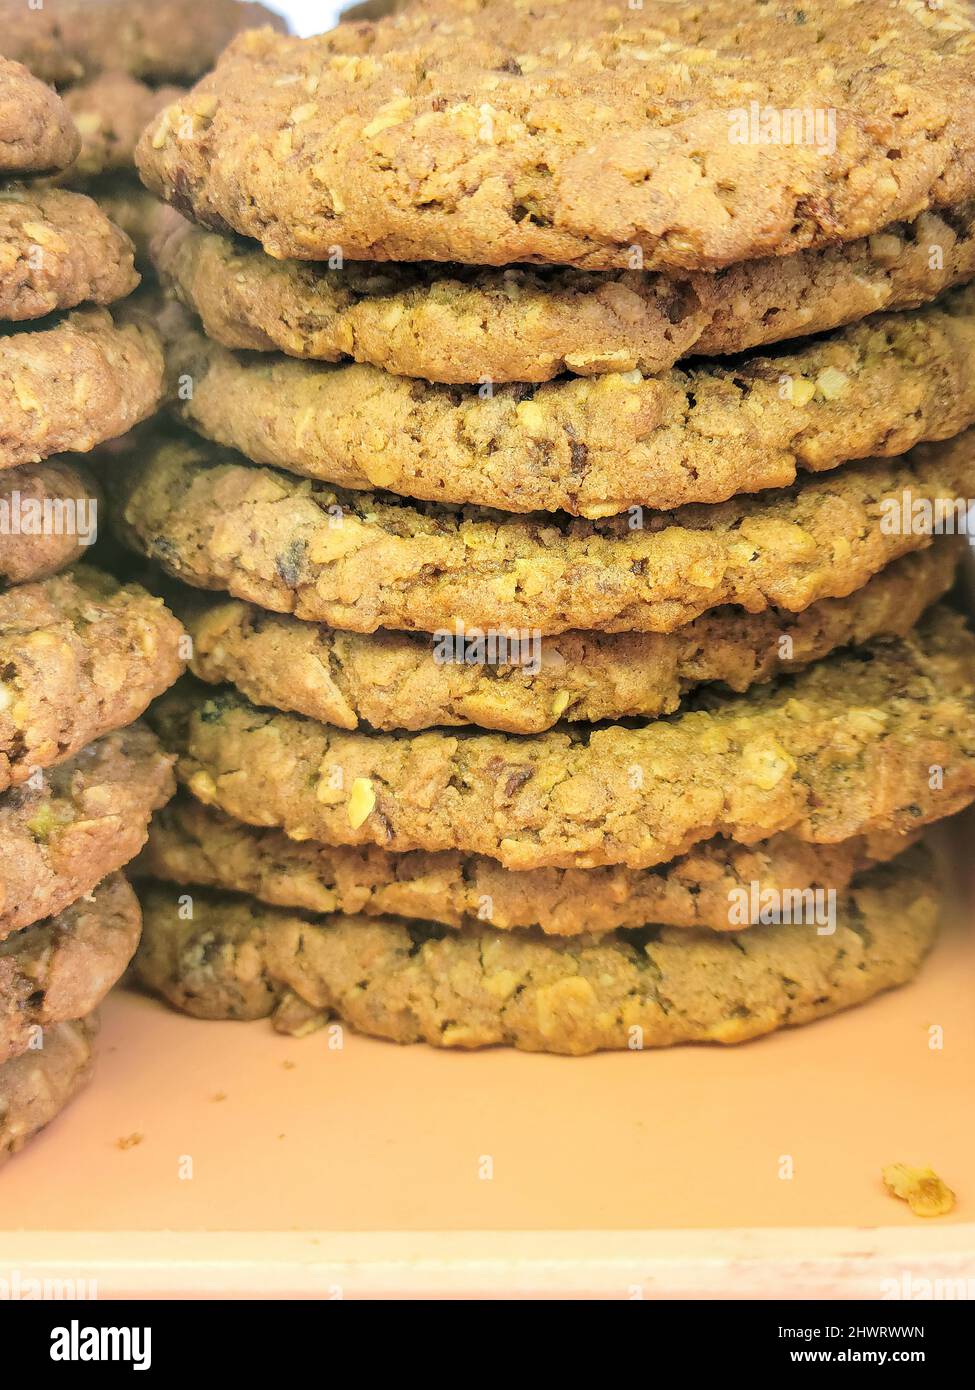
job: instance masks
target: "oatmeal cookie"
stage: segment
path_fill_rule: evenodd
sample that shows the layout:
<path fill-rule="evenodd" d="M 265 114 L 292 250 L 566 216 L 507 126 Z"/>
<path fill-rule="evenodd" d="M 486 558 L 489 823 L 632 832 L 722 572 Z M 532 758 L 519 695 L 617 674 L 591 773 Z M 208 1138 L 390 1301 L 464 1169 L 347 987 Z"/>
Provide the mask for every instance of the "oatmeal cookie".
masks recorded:
<path fill-rule="evenodd" d="M 97 1008 L 128 966 L 136 950 L 141 929 L 141 913 L 138 900 L 123 875 L 115 873 L 91 893 L 52 918 L 27 928 L 0 942 L 0 1066 L 28 1049 L 40 1030 L 83 1017 Z"/>
<path fill-rule="evenodd" d="M 205 231 L 168 209 L 161 217 L 151 256 L 161 277 L 202 320 L 208 336 L 226 347 L 264 352 L 277 349 L 293 357 L 331 361 L 349 357 L 395 374 L 447 383 L 545 382 L 565 371 L 585 376 L 639 370 L 646 376 L 666 372 L 683 356 L 731 353 L 837 328 L 881 311 L 915 308 L 975 274 L 975 204 L 924 214 L 911 223 L 891 225 L 871 238 L 789 256 L 742 263 L 718 273 L 584 272 L 569 267 L 489 269 L 456 265 L 345 262 L 341 268 L 270 257 L 250 242 Z"/>
<path fill-rule="evenodd" d="M 402 632 L 350 633 L 272 613 L 235 600 L 185 599 L 176 606 L 193 641 L 192 672 L 210 684 L 232 683 L 254 703 L 294 712 L 349 730 L 363 723 L 379 730 L 427 728 L 470 724 L 511 733 L 539 733 L 563 720 L 595 722 L 634 716 L 653 717 L 673 712 L 689 690 L 716 681 L 737 692 L 809 664 L 844 646 L 857 645 L 877 636 L 906 636 L 927 608 L 951 587 L 963 541 L 945 537 L 930 549 L 897 560 L 845 599 L 824 599 L 796 615 L 775 608 L 754 616 L 730 608 L 707 614 L 672 634 L 609 634 L 578 632 L 506 646 L 492 662 L 490 642 L 472 638 L 459 644 Z"/>
<path fill-rule="evenodd" d="M 173 795 L 172 756 L 164 753 L 150 730 L 137 725 L 107 736 L 67 761 L 7 793 L 0 802 L 0 938 L 64 909 L 134 858 L 145 842 L 150 816 Z"/>
<path fill-rule="evenodd" d="M 527 739 L 504 734 L 428 732 L 412 735 L 341 731 L 297 715 L 258 709 L 230 688 L 215 696 L 189 679 L 155 704 L 149 716 L 165 747 L 178 754 L 177 775 L 198 799 L 250 824 L 282 828 L 295 839 L 337 844 L 376 844 L 391 851 L 452 849 L 496 858 L 508 868 L 587 867 L 618 863 L 639 869 L 662 863 L 719 834 L 748 845 L 786 831 L 809 843 L 834 844 L 860 834 L 915 832 L 919 826 L 952 814 L 975 798 L 975 639 L 958 613 L 938 607 L 904 639 L 875 643 L 820 661 L 795 676 L 739 695 L 708 694 L 677 715 L 634 728 L 573 726 Z"/>
<path fill-rule="evenodd" d="M 63 94 L 63 99 L 81 135 L 82 143 L 78 157 L 61 177 L 65 182 L 80 184 L 103 175 L 133 170 L 135 148 L 144 129 L 161 110 L 184 95 L 183 89 L 175 86 L 152 87 L 123 71 L 109 71 L 68 89 Z"/>
<path fill-rule="evenodd" d="M 735 365 L 699 365 L 650 379 L 635 373 L 564 379 L 537 387 L 503 386 L 484 397 L 479 390 L 426 384 L 360 364 L 338 366 L 232 352 L 199 334 L 176 306 L 163 315 L 171 410 L 213 442 L 237 449 L 250 460 L 354 490 L 383 489 L 418 500 L 491 507 L 508 512 L 560 511 L 593 519 L 640 507 L 664 510 L 692 503 L 718 503 L 738 495 L 792 485 L 799 471 L 825 472 L 850 459 L 897 456 L 922 441 L 951 438 L 975 422 L 975 285 L 954 291 L 934 307 L 876 317 L 788 352 L 736 361 Z"/>
<path fill-rule="evenodd" d="M 87 302 L 104 306 L 128 295 L 140 281 L 133 264 L 133 247 L 123 232 L 112 223 L 92 199 L 74 192 L 13 185 L 0 189 L 0 320 L 19 321 L 34 319 Z"/>
<path fill-rule="evenodd" d="M 41 464 L 0 471 L 0 587 L 41 580 L 60 571 L 84 554 L 96 537 L 102 491 L 89 471 L 63 459 L 53 459 Z"/>
<path fill-rule="evenodd" d="M 22 1149 L 27 1142 L 57 1116 L 89 1080 L 92 1072 L 94 1039 L 97 1033 L 97 1018 L 92 1014 L 85 1020 L 56 1024 L 45 1031 L 43 1048 L 28 1050 L 4 1065 L 0 1071 L 0 1166 Z"/>
<path fill-rule="evenodd" d="M 0 26 L 5 54 L 18 59 L 45 81 L 59 85 L 74 83 L 107 70 L 119 70 L 154 83 L 193 79 L 209 69 L 228 42 L 243 30 L 267 25 L 284 30 L 284 20 L 261 4 L 222 0 L 115 0 L 45 0 L 42 6 L 30 9 L 24 0 L 0 0 Z"/>
<path fill-rule="evenodd" d="M 175 681 L 183 668 L 179 645 L 183 628 L 161 602 L 136 584 L 123 584 L 85 564 L 44 581 L 22 585 L 0 596 L 0 792 L 27 779 L 34 771 L 74 756 L 95 739 L 134 722 L 155 697 Z"/>
<path fill-rule="evenodd" d="M 246 463 L 239 456 L 190 438 L 155 433 L 140 443 L 137 454 L 105 471 L 115 502 L 111 520 L 127 540 L 174 576 L 198 588 L 221 589 L 264 608 L 362 633 L 384 628 L 442 633 L 458 626 L 494 631 L 535 630 L 547 636 L 572 630 L 674 632 L 713 608 L 734 603 L 755 614 L 776 606 L 797 613 L 820 599 L 847 596 L 895 559 L 930 546 L 937 504 L 947 525 L 972 495 L 975 430 L 946 443 L 921 446 L 899 460 L 856 464 L 782 490 L 711 506 L 688 506 L 671 513 L 634 512 L 596 522 L 549 515 L 519 517 L 478 509 L 410 503 L 382 494 L 347 492 Z"/>
<path fill-rule="evenodd" d="M 105 308 L 78 309 L 50 327 L 22 328 L 0 336 L 0 469 L 36 462 L 62 450 L 83 452 L 120 435 L 154 413 L 162 393 L 163 365 L 161 343 L 147 316 L 132 311 L 117 323 Z"/>
<path fill-rule="evenodd" d="M 79 152 L 81 141 L 80 135 L 62 99 L 49 87 L 37 79 L 21 64 L 0 55 L 0 176 L 61 170 L 71 164 Z M 28 23 L 35 18 L 35 12 L 18 5 Z M 7 36 L 4 32 L 3 43 L 7 51 Z"/>
<path fill-rule="evenodd" d="M 663 927 L 556 941 L 532 932 L 500 932 L 480 925 L 453 932 L 432 925 L 354 916 L 310 918 L 241 898 L 203 892 L 194 896 L 193 920 L 180 920 L 173 888 L 149 887 L 144 896 L 145 929 L 136 964 L 142 980 L 177 1007 L 198 1017 L 253 1019 L 273 1015 L 280 1030 L 305 1033 L 334 1013 L 357 1031 L 396 1041 L 465 1048 L 502 1044 L 529 1050 L 579 1055 L 607 1048 L 638 1050 L 687 1042 L 740 1043 L 783 1027 L 806 1023 L 856 1004 L 914 977 L 936 934 L 939 905 L 937 879 L 926 853 L 916 851 L 863 875 L 837 904 L 835 931 L 821 935 L 807 922 L 752 927 L 732 935 L 676 931 Z"/>
<path fill-rule="evenodd" d="M 830 845 L 812 845 L 784 833 L 747 847 L 725 839 L 710 840 L 666 864 L 642 871 L 624 868 L 507 870 L 490 858 L 453 852 L 392 854 L 374 846 L 334 846 L 290 839 L 283 831 L 247 826 L 182 794 L 152 820 L 147 846 L 131 871 L 139 877 L 247 894 L 269 904 L 308 912 L 389 915 L 432 921 L 456 928 L 479 921 L 500 930 L 537 927 L 542 933 L 565 937 L 642 927 L 649 923 L 721 931 L 735 930 L 751 921 L 752 886 L 777 893 L 842 893 L 858 871 L 901 854 L 909 840 L 899 835 L 860 837 Z"/>
<path fill-rule="evenodd" d="M 203 224 L 255 237 L 275 257 L 453 261 L 497 265 L 529 261 L 574 264 L 586 268 L 705 269 L 861 238 L 932 207 L 955 206 L 975 195 L 975 118 L 971 104 L 975 17 L 966 0 L 927 4 L 866 0 L 839 9 L 834 0 L 809 0 L 800 9 L 727 0 L 644 0 L 638 9 L 570 0 L 427 0 L 374 24 L 344 25 L 305 41 L 262 31 L 240 36 L 187 98 L 166 109 L 143 136 L 136 159 L 149 186 Z"/>

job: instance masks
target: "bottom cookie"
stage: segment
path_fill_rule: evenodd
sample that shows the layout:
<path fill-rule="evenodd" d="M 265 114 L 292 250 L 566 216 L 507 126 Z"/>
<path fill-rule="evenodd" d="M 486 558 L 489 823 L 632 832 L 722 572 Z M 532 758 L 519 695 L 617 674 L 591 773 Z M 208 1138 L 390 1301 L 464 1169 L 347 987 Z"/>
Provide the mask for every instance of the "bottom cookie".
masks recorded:
<path fill-rule="evenodd" d="M 467 1048 L 503 1044 L 531 1051 L 579 1055 L 602 1049 L 639 1050 L 685 1042 L 735 1043 L 832 1014 L 912 978 L 933 940 L 940 906 L 936 874 L 929 852 L 917 847 L 893 862 L 865 872 L 837 902 L 835 917 L 821 935 L 812 923 L 775 924 L 722 935 L 656 927 L 602 936 L 564 939 L 471 926 L 458 931 L 392 919 L 355 916 L 307 917 L 240 897 L 148 883 L 143 890 L 144 934 L 136 960 L 139 978 L 177 1007 L 200 1018 L 251 1019 L 273 1015 L 281 1031 L 308 1032 L 333 1013 L 358 1031 L 394 1041 Z"/>
<path fill-rule="evenodd" d="M 57 1116 L 88 1081 L 92 1072 L 94 1038 L 97 1032 L 97 1018 L 93 1015 L 81 1021 L 57 1024 L 43 1033 L 43 1047 L 26 1052 L 0 1067 L 0 1167 Z"/>
<path fill-rule="evenodd" d="M 94 1011 L 124 972 L 137 948 L 141 927 L 141 912 L 136 896 L 123 875 L 115 873 L 86 898 L 82 898 L 56 916 L 20 931 L 0 943 L 0 1065 L 30 1049 L 41 1031 L 62 1022 L 75 1020 Z"/>

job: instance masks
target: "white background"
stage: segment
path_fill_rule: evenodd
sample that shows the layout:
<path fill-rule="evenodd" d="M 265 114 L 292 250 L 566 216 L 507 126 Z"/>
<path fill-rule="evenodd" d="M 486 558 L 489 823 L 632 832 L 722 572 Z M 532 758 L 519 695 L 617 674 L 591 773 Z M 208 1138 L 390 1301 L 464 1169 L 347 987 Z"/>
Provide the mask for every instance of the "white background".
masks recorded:
<path fill-rule="evenodd" d="M 263 0 L 269 7 L 286 16 L 294 32 L 303 36 L 322 32 L 333 27 L 337 21 L 339 13 L 356 0 Z"/>

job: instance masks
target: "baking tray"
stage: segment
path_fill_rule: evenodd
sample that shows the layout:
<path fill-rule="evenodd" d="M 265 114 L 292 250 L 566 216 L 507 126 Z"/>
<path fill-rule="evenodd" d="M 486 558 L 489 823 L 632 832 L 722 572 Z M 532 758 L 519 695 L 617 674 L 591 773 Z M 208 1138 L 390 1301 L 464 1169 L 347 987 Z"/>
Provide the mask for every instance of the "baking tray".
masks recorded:
<path fill-rule="evenodd" d="M 923 1278 L 975 1278 L 975 872 L 970 871 L 975 820 L 966 814 L 943 836 L 956 869 L 945 931 L 918 982 L 835 1018 L 727 1050 L 704 1046 L 567 1059 L 498 1050 L 464 1053 L 391 1045 L 345 1033 L 339 1049 L 324 1031 L 301 1041 L 276 1035 L 269 1025 L 191 1021 L 135 992 L 119 991 L 106 1005 L 98 1071 L 88 1092 L 0 1176 L 0 1273 L 95 1280 L 100 1296 L 340 1296 L 909 1297 Z M 931 1164 L 959 1194 L 956 1210 L 944 1219 L 922 1221 L 884 1191 L 879 1170 L 891 1161 Z M 942 1030 L 943 1047 L 931 1047 L 933 1026 Z M 794 1176 L 779 1176 L 790 1155 Z"/>

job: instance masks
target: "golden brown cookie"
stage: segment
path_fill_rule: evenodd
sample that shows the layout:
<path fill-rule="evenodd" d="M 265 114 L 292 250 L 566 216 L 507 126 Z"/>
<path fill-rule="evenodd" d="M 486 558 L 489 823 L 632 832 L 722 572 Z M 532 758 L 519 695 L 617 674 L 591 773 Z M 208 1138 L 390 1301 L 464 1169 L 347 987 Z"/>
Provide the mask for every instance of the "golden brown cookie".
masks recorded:
<path fill-rule="evenodd" d="M 136 963 L 141 979 L 177 1007 L 200 1018 L 253 1018 L 274 1015 L 279 1030 L 306 1033 L 335 1013 L 357 1031 L 402 1043 L 424 1041 L 436 1046 L 466 1048 L 503 1044 L 528 1050 L 580 1055 L 609 1047 L 634 1051 L 686 1042 L 736 1043 L 835 1013 L 909 980 L 917 971 L 936 934 L 940 894 L 930 857 L 914 851 L 861 877 L 836 905 L 835 931 L 822 935 L 808 922 L 759 926 L 724 936 L 651 927 L 633 932 L 562 940 L 474 925 L 455 933 L 427 924 L 351 916 L 310 918 L 241 898 L 203 892 L 194 895 L 192 921 L 177 911 L 177 890 L 152 885 L 144 891 L 145 930 Z"/>
<path fill-rule="evenodd" d="M 22 585 L 0 596 L 0 792 L 27 779 L 36 770 L 72 757 L 96 738 L 133 723 L 156 696 L 176 681 L 183 667 L 180 651 L 181 625 L 159 600 L 134 583 L 125 585 L 85 564 L 45 581 Z"/>
<path fill-rule="evenodd" d="M 86 1016 L 98 1007 L 132 960 L 141 932 L 141 913 L 138 900 L 123 875 L 115 874 L 56 916 L 0 941 L 0 1066 L 25 1051 L 50 1027 Z"/>
<path fill-rule="evenodd" d="M 559 511 L 598 519 L 638 506 L 660 510 L 791 485 L 800 470 L 827 472 L 848 459 L 899 455 L 921 441 L 950 438 L 975 423 L 975 285 L 954 291 L 934 307 L 876 317 L 785 353 L 692 368 L 646 379 L 635 373 L 564 379 L 537 387 L 503 386 L 484 398 L 478 389 L 431 385 L 359 364 L 338 366 L 232 352 L 203 337 L 176 307 L 160 321 L 166 343 L 170 407 L 183 421 L 214 442 L 237 449 L 251 460 L 355 490 L 381 489 L 427 501 L 492 507 L 509 512 Z"/>
<path fill-rule="evenodd" d="M 394 852 L 455 850 L 494 857 L 510 869 L 589 867 L 618 863 L 639 869 L 666 862 L 718 834 L 748 845 L 786 831 L 809 843 L 834 844 L 860 834 L 908 834 L 965 806 L 975 797 L 975 640 L 960 615 L 945 607 L 936 609 L 907 636 L 827 658 L 793 677 L 737 695 L 709 695 L 676 716 L 634 728 L 574 726 L 528 739 L 501 734 L 431 732 L 409 735 L 340 731 L 300 716 L 258 709 L 230 688 L 214 696 L 191 680 L 162 697 L 148 716 L 166 748 L 178 753 L 177 775 L 197 798 L 246 823 L 284 829 L 292 838 L 334 844 L 375 844 Z"/>
<path fill-rule="evenodd" d="M 347 492 L 244 463 L 239 456 L 187 437 L 154 436 L 141 441 L 136 454 L 105 473 L 115 501 L 112 518 L 130 544 L 194 587 L 224 590 L 264 608 L 362 633 L 387 628 L 449 634 L 458 624 L 490 632 L 552 635 L 571 630 L 673 632 L 713 608 L 734 603 L 755 614 L 773 606 L 799 612 L 820 599 L 847 596 L 898 557 L 928 547 L 939 504 L 943 527 L 957 522 L 972 494 L 975 430 L 946 443 L 920 447 L 899 460 L 856 464 L 792 487 L 714 506 L 688 506 L 666 515 L 639 511 L 595 522 L 551 516 L 514 517 L 490 511 L 404 502 L 389 495 Z"/>
<path fill-rule="evenodd" d="M 41 464 L 0 471 L 0 584 L 14 585 L 43 579 L 61 570 L 84 554 L 97 538 L 101 490 L 88 470 L 62 459 L 53 459 Z"/>
<path fill-rule="evenodd" d="M 97 1017 L 91 1014 L 87 1019 L 54 1025 L 44 1033 L 42 1049 L 29 1049 L 0 1068 L 0 1166 L 22 1149 L 27 1142 L 57 1116 L 89 1080 L 92 1072 L 94 1040 L 97 1034 Z"/>
<path fill-rule="evenodd" d="M 0 57 L 0 176 L 61 170 L 71 164 L 80 150 L 80 136 L 63 101 L 52 89 L 31 75 L 27 68 L 7 57 Z M 27 21 L 33 20 L 35 12 L 18 5 Z M 2 41 L 6 52 L 10 52 L 4 25 Z"/>
<path fill-rule="evenodd" d="M 395 374 L 448 383 L 542 382 L 564 371 L 586 376 L 637 369 L 647 376 L 665 372 L 686 355 L 730 353 L 839 327 L 880 311 L 914 308 L 975 275 L 975 204 L 924 214 L 911 223 L 896 224 L 870 238 L 795 255 L 742 263 L 719 273 L 658 274 L 636 270 L 600 274 L 562 268 L 510 267 L 502 270 L 454 265 L 345 262 L 341 268 L 273 259 L 252 243 L 207 232 L 167 209 L 151 251 L 158 273 L 202 320 L 208 337 L 234 350 L 281 351 L 293 357 L 334 361 L 349 357 Z"/>
<path fill-rule="evenodd" d="M 512 733 L 539 733 L 564 720 L 593 722 L 634 716 L 653 717 L 673 712 L 687 693 L 699 685 L 719 681 L 736 692 L 801 668 L 839 648 L 863 643 L 877 636 L 905 636 L 927 608 L 951 587 L 963 541 L 945 536 L 930 549 L 895 561 L 847 598 L 822 600 L 797 615 L 775 609 L 752 615 L 730 608 L 707 614 L 672 634 L 607 634 L 580 632 L 499 648 L 475 637 L 460 643 L 400 632 L 350 633 L 280 615 L 234 600 L 182 599 L 176 606 L 193 641 L 192 672 L 210 684 L 232 683 L 254 703 L 294 712 L 343 728 L 417 729 L 471 724 Z"/>
<path fill-rule="evenodd" d="M 168 108 L 144 135 L 136 158 L 149 185 L 201 223 L 255 237 L 276 257 L 454 261 L 496 265 L 540 260 L 599 268 L 704 269 L 860 238 L 928 208 L 955 205 L 975 195 L 975 118 L 971 108 L 974 18 L 965 0 L 929 6 L 868 0 L 838 10 L 834 0 L 811 0 L 802 7 L 742 6 L 741 0 L 644 0 L 639 8 L 593 5 L 591 0 L 426 0 L 374 25 L 346 25 L 306 41 L 265 32 L 241 35 L 186 99 Z"/>
<path fill-rule="evenodd" d="M 0 190 L 0 320 L 18 321 L 39 318 L 56 310 L 69 309 L 87 301 L 104 306 L 128 295 L 140 281 L 133 264 L 133 248 L 127 237 L 111 222 L 92 199 L 69 191 L 12 185 Z"/>
<path fill-rule="evenodd" d="M 266 25 L 284 29 L 284 20 L 261 4 L 222 0 L 105 0 L 45 0 L 35 9 L 22 0 L 0 0 L 0 23 L 4 52 L 25 64 L 46 82 L 61 84 L 73 83 L 107 70 L 120 70 L 152 82 L 193 78 L 210 69 L 225 44 L 244 29 Z"/>
<path fill-rule="evenodd" d="M 756 891 L 790 895 L 842 893 L 858 871 L 902 853 L 908 840 L 899 835 L 856 838 L 836 844 L 814 846 L 783 833 L 749 847 L 714 838 L 666 864 L 640 871 L 614 866 L 589 869 L 542 869 L 513 872 L 487 857 L 446 852 L 389 853 L 375 846 L 332 846 L 289 838 L 283 831 L 247 826 L 182 794 L 153 818 L 147 845 L 132 871 L 136 876 L 247 894 L 269 904 L 308 912 L 389 915 L 432 921 L 456 928 L 479 921 L 500 930 L 535 927 L 544 933 L 565 937 L 641 927 L 649 923 L 728 932 L 752 923 Z"/>
<path fill-rule="evenodd" d="M 0 938 L 62 910 L 135 857 L 144 844 L 151 813 L 167 802 L 174 790 L 171 755 L 165 754 L 149 730 L 138 724 L 96 742 L 68 761 L 41 773 L 27 783 L 8 792 L 0 801 Z"/>
<path fill-rule="evenodd" d="M 77 310 L 51 326 L 26 328 L 0 336 L 0 469 L 36 462 L 62 450 L 83 452 L 124 433 L 155 412 L 162 390 L 163 361 L 159 338 L 147 317 L 133 312 L 116 322 L 106 309 L 92 308 Z"/>
<path fill-rule="evenodd" d="M 142 132 L 159 111 L 183 95 L 182 89 L 174 86 L 152 87 L 123 71 L 107 71 L 63 92 L 63 99 L 81 135 L 82 143 L 79 155 L 62 177 L 65 182 L 80 184 L 98 176 L 133 170 L 135 147 Z"/>

